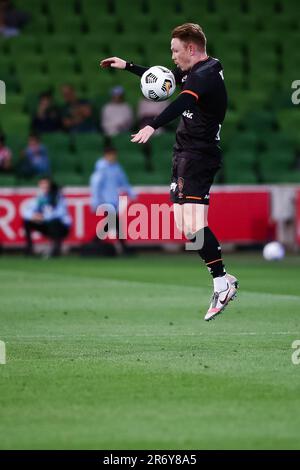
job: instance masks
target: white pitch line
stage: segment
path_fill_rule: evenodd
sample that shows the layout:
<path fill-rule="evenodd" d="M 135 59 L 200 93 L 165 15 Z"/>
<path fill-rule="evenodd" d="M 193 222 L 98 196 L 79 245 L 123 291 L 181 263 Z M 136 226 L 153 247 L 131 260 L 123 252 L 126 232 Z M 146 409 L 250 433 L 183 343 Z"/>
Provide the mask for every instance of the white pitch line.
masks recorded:
<path fill-rule="evenodd" d="M 213 336 L 220 336 L 224 337 L 224 335 L 229 336 L 258 336 L 281 335 L 290 335 L 297 336 L 297 333 L 293 332 L 282 332 L 267 332 L 263 333 L 259 332 L 242 332 L 230 333 L 226 332 L 218 333 L 209 333 L 205 332 L 177 334 L 178 333 L 166 334 L 153 334 L 149 333 L 143 334 L 101 334 L 97 335 L 93 334 L 89 335 L 90 334 L 82 335 L 78 334 L 70 335 L 30 335 L 2 335 L 5 339 L 10 338 L 10 339 L 31 340 L 42 340 L 46 339 L 53 340 L 60 340 L 66 338 L 70 339 L 83 338 L 88 338 L 92 339 L 101 338 L 107 338 L 114 337 L 118 338 L 139 337 L 164 337 L 168 338 L 173 337 L 193 337 L 204 336 L 206 335 L 210 337 Z M 300 329 L 299 334 L 300 336 Z"/>

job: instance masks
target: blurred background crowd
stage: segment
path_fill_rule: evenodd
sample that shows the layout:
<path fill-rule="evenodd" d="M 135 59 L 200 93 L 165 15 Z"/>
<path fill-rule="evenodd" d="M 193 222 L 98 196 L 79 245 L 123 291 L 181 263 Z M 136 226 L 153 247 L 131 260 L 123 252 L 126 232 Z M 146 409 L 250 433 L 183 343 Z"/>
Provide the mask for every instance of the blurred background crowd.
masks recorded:
<path fill-rule="evenodd" d="M 209 54 L 222 60 L 229 97 L 229 109 L 221 133 L 225 164 L 216 181 L 221 184 L 294 183 L 300 180 L 299 107 L 292 102 L 292 83 L 298 78 L 300 29 L 297 0 L 267 0 L 263 2 L 256 0 L 204 0 L 200 2 L 176 0 L 132 0 L 129 5 L 122 0 L 13 0 L 0 0 L 0 77 L 6 84 L 6 105 L 1 105 L 0 126 L 0 160 L 1 170 L 0 185 L 5 186 L 27 184 L 31 175 L 49 168 L 61 183 L 69 185 L 87 184 L 94 165 L 109 137 L 118 150 L 122 163 L 133 184 L 168 184 L 170 163 L 174 134 L 168 131 L 159 133 L 150 146 L 135 146 L 130 143 L 130 133 L 146 123 L 153 116 L 160 112 L 164 105 L 143 101 L 137 77 L 125 72 L 99 69 L 99 59 L 115 55 L 142 65 L 160 64 L 172 68 L 170 49 L 170 32 L 174 26 L 187 21 L 197 22 L 202 26 L 207 36 Z"/>

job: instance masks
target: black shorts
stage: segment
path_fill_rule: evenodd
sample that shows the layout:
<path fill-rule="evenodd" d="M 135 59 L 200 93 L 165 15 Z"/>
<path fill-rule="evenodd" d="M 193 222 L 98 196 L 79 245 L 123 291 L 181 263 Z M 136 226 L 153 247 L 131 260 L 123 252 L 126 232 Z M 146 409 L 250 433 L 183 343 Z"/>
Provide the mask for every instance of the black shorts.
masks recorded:
<path fill-rule="evenodd" d="M 215 176 L 221 165 L 221 155 L 212 155 L 208 154 L 191 157 L 185 154 L 174 154 L 173 159 L 170 192 L 171 202 L 181 204 L 186 203 L 209 204 L 209 192 Z"/>

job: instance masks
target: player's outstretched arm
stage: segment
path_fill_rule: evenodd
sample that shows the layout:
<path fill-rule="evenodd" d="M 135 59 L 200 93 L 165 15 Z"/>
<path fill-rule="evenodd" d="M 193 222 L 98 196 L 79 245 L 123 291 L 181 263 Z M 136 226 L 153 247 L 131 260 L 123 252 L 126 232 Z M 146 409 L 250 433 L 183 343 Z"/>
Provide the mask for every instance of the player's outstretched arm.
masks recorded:
<path fill-rule="evenodd" d="M 110 67 L 120 69 L 125 69 L 126 65 L 126 61 L 120 58 L 116 57 L 109 57 L 111 58 L 107 58 L 100 61 L 100 66 L 103 68 L 108 68 Z"/>
<path fill-rule="evenodd" d="M 151 125 L 148 125 L 142 129 L 136 134 L 133 134 L 132 137 L 131 142 L 136 143 L 146 143 L 155 131 L 158 128 L 167 124 L 172 121 L 183 113 L 187 109 L 192 108 L 195 104 L 198 98 L 197 98 L 189 93 L 183 92 L 159 115 L 152 121 Z"/>
<path fill-rule="evenodd" d="M 135 75 L 142 76 L 145 71 L 150 67 L 142 67 L 144 66 L 137 65 L 132 62 L 127 62 L 124 60 L 120 58 L 116 57 L 109 57 L 111 58 L 102 59 L 104 60 L 100 61 L 100 65 L 102 68 L 106 68 L 110 67 L 120 69 L 125 69 L 130 72 L 134 73 Z"/>

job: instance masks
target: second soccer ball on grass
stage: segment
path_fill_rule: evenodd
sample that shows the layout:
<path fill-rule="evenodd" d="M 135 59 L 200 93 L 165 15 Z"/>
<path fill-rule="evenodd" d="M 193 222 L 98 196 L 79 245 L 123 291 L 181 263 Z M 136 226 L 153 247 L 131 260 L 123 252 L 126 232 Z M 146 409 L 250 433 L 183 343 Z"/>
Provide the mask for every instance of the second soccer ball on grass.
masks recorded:
<path fill-rule="evenodd" d="M 263 249 L 263 256 L 265 260 L 270 261 L 278 261 L 284 258 L 285 254 L 285 250 L 283 245 L 277 241 L 273 241 L 265 245 Z"/>

